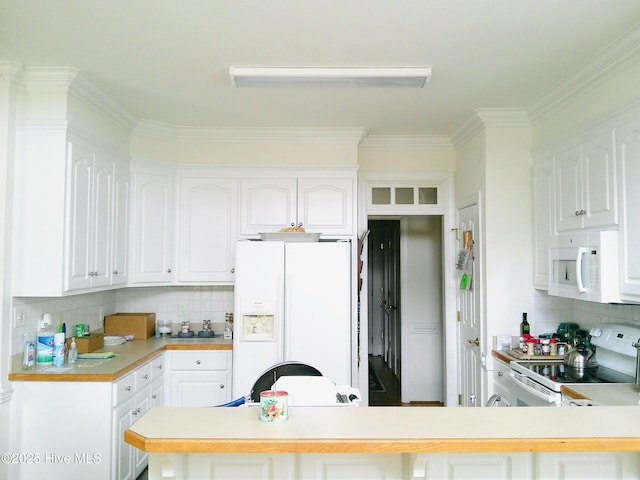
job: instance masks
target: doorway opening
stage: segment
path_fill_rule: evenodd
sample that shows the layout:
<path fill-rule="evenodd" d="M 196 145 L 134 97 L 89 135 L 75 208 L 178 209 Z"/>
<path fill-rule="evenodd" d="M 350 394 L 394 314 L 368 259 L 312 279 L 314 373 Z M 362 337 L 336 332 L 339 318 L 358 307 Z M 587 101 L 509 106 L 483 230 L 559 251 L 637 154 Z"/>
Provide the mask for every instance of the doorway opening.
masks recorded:
<path fill-rule="evenodd" d="M 443 405 L 445 396 L 444 382 L 444 350 L 443 221 L 442 215 L 369 216 L 368 265 L 368 342 L 369 404 L 378 406 L 411 404 L 420 405 Z"/>

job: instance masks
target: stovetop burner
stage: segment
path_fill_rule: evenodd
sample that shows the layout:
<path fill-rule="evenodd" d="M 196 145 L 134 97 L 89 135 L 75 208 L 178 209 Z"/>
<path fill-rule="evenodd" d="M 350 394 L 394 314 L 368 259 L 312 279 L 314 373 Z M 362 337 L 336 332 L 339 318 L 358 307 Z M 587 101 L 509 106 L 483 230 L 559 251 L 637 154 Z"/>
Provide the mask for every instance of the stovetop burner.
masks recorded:
<path fill-rule="evenodd" d="M 548 380 L 557 384 L 602 383 L 634 383 L 636 378 L 604 366 L 600 366 L 592 368 L 580 369 L 569 367 L 560 362 L 552 362 L 546 363 L 517 361 L 518 365 Z"/>

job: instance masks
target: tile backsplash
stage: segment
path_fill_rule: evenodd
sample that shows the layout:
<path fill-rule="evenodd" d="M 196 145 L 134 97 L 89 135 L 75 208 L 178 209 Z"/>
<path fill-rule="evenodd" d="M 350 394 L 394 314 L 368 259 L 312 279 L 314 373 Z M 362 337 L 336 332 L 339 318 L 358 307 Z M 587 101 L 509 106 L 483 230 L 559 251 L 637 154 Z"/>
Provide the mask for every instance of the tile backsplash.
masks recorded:
<path fill-rule="evenodd" d="M 215 333 L 223 332 L 226 312 L 233 312 L 233 286 L 195 286 L 193 287 L 150 287 L 130 288 L 58 298 L 13 297 L 14 312 L 20 313 L 23 319 L 23 325 L 12 328 L 11 354 L 19 353 L 22 349 L 24 334 L 31 334 L 36 332 L 45 313 L 51 314 L 54 322 L 59 318 L 66 323 L 68 332 L 73 331 L 76 323 L 89 324 L 91 330 L 103 329 L 103 316 L 119 312 L 155 312 L 158 321 L 168 320 L 176 324 L 186 319 L 195 324 L 201 324 L 204 319 L 211 319 Z"/>
<path fill-rule="evenodd" d="M 601 324 L 610 324 L 614 323 L 632 325 L 640 328 L 640 305 L 620 304 L 605 304 L 581 301 L 551 296 L 544 291 L 536 290 L 534 312 L 530 315 L 529 320 L 532 326 L 532 334 L 536 335 L 555 332 L 560 322 L 576 322 L 581 328 L 588 330 Z"/>

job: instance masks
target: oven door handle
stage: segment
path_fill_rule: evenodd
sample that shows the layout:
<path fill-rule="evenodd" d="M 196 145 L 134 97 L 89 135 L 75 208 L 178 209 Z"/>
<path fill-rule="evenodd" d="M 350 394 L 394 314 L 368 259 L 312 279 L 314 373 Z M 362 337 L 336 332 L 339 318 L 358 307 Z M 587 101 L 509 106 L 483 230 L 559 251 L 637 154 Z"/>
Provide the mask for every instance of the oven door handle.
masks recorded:
<path fill-rule="evenodd" d="M 520 381 L 516 379 L 513 370 L 506 375 L 509 380 L 519 387 L 524 389 L 524 390 L 540 399 L 552 404 L 555 400 L 552 396 L 539 391 Z"/>

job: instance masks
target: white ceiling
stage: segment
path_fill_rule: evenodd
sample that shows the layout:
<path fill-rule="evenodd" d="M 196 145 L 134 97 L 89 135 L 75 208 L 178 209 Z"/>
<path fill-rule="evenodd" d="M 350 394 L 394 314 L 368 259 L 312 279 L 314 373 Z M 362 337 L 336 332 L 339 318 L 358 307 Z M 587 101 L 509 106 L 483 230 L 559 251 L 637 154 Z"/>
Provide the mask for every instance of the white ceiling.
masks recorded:
<path fill-rule="evenodd" d="M 363 127 L 378 135 L 452 135 L 480 107 L 529 109 L 563 80 L 640 23 L 640 0 L 139 0 L 0 0 L 0 59 L 30 66 L 66 66 L 78 68 L 137 119 L 185 127 L 283 128 L 290 127 L 330 128 Z M 276 88 L 233 88 L 228 76 L 229 66 L 432 66 L 432 80 L 424 89 Z"/>

